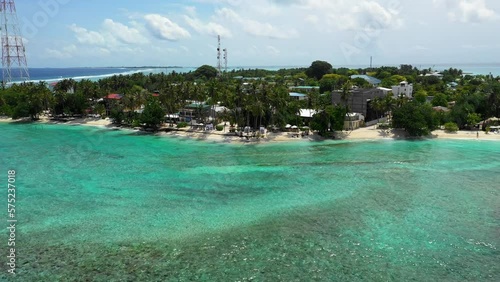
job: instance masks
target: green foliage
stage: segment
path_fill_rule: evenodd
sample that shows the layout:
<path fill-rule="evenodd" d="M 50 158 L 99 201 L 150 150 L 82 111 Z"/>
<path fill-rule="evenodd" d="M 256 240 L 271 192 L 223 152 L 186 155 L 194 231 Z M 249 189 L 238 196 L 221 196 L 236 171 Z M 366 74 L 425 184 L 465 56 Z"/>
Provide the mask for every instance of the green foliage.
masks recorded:
<path fill-rule="evenodd" d="M 125 117 L 125 115 L 122 108 L 117 107 L 117 108 L 112 109 L 110 114 L 110 118 L 111 118 L 113 123 L 119 125 L 121 125 Z"/>
<path fill-rule="evenodd" d="M 94 108 L 94 113 L 98 114 L 102 116 L 104 116 L 104 115 L 106 111 L 105 106 L 102 104 L 101 103 L 97 104 Z"/>
<path fill-rule="evenodd" d="M 180 122 L 178 123 L 177 124 L 177 128 L 184 128 L 188 127 L 189 124 L 186 122 Z"/>
<path fill-rule="evenodd" d="M 196 78 L 200 78 L 208 80 L 212 78 L 218 77 L 217 76 L 218 72 L 217 69 L 211 66 L 207 65 L 202 65 L 194 71 L 194 75 Z"/>
<path fill-rule="evenodd" d="M 459 129 L 457 124 L 452 122 L 449 122 L 444 125 L 444 128 L 447 133 L 448 132 L 457 132 Z"/>
<path fill-rule="evenodd" d="M 384 78 L 382 81 L 381 85 L 382 87 L 391 88 L 392 86 L 399 85 L 402 81 L 406 81 L 407 80 L 406 77 L 399 75 L 392 75 L 392 76 Z"/>
<path fill-rule="evenodd" d="M 320 89 L 320 93 L 325 93 L 340 89 L 349 79 L 347 76 L 345 76 L 337 74 L 325 74 L 321 79 L 319 82 Z"/>
<path fill-rule="evenodd" d="M 369 82 L 363 78 L 357 77 L 352 80 L 352 84 L 358 86 L 360 88 L 369 88 L 371 86 Z"/>
<path fill-rule="evenodd" d="M 29 117 L 30 113 L 29 110 L 29 106 L 27 103 L 21 102 L 17 104 L 17 106 L 13 109 L 12 114 L 12 119 L 17 119 L 27 117 Z"/>
<path fill-rule="evenodd" d="M 438 121 L 437 120 L 434 112 L 430 104 L 422 104 L 414 101 L 403 104 L 400 108 L 395 109 L 393 113 L 393 128 L 403 128 L 407 131 L 410 136 L 416 137 L 429 135 L 432 131 L 436 129 Z"/>
<path fill-rule="evenodd" d="M 311 129 L 316 130 L 322 136 L 326 136 L 328 131 L 339 131 L 343 129 L 346 112 L 345 108 L 340 106 L 334 106 L 330 105 L 325 108 L 325 110 L 321 111 L 313 116 L 311 123 Z"/>
<path fill-rule="evenodd" d="M 446 95 L 442 93 L 438 93 L 434 95 L 434 97 L 431 102 L 434 107 L 437 106 L 447 107 L 448 105 L 448 100 Z"/>
<path fill-rule="evenodd" d="M 224 130 L 224 126 L 222 125 L 217 125 L 216 128 L 217 131 L 223 131 Z"/>
<path fill-rule="evenodd" d="M 481 116 L 479 114 L 475 113 L 469 113 L 467 116 L 467 123 L 469 126 L 473 126 L 480 122 L 481 120 Z"/>
<path fill-rule="evenodd" d="M 133 120 L 131 124 L 131 125 L 133 128 L 140 127 L 141 125 L 140 121 L 138 120 Z"/>
<path fill-rule="evenodd" d="M 319 80 L 326 74 L 331 72 L 332 70 L 332 65 L 329 63 L 325 61 L 320 61 L 318 60 L 313 62 L 309 68 L 305 72 L 308 77 L 313 78 Z"/>
<path fill-rule="evenodd" d="M 424 90 L 419 90 L 421 91 L 417 91 L 414 95 L 415 100 L 420 103 L 422 104 L 426 102 L 428 95 L 426 91 Z"/>
<path fill-rule="evenodd" d="M 44 83 L 31 83 L 14 84 L 8 89 L 1 90 L 0 95 L 0 110 L 1 114 L 5 114 L 15 119 L 26 117 L 30 117 L 32 119 L 37 119 L 39 114 L 48 107 L 48 103 L 51 99 L 49 91 Z"/>
<path fill-rule="evenodd" d="M 155 130 L 159 128 L 159 126 L 163 123 L 165 115 L 165 111 L 164 110 L 157 99 L 150 99 L 145 106 L 145 107 L 140 117 L 140 121 L 147 127 L 155 129 Z"/>

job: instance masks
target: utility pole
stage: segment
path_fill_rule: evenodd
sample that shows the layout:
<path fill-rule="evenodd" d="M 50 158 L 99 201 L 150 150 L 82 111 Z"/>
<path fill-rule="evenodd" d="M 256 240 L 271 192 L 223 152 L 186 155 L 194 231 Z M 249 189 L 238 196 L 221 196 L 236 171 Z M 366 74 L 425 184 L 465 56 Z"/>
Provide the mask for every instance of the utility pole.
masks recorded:
<path fill-rule="evenodd" d="M 24 45 L 19 26 L 14 0 L 1 0 L 0 3 L 1 23 L 0 27 L 1 31 L 2 56 L 3 76 L 3 86 L 4 86 L 12 82 L 13 78 L 23 81 L 29 80 L 29 75 Z"/>
<path fill-rule="evenodd" d="M 218 35 L 218 39 L 217 56 L 217 66 L 218 76 L 221 76 L 222 72 L 221 52 L 221 40 L 220 35 Z"/>

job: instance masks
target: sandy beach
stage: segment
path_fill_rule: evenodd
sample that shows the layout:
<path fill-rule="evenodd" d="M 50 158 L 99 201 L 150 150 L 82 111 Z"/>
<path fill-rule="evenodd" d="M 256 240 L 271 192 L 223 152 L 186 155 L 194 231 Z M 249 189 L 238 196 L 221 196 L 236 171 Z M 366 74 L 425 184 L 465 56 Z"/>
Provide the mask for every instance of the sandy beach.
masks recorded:
<path fill-rule="evenodd" d="M 191 139 L 194 140 L 202 140 L 214 142 L 233 143 L 242 142 L 240 143 L 288 142 L 311 141 L 318 141 L 325 140 L 321 136 L 314 134 L 306 135 L 302 137 L 300 134 L 289 132 L 267 133 L 264 137 L 256 138 L 239 137 L 233 133 L 214 131 L 209 132 L 198 130 L 194 130 L 187 128 L 179 129 L 164 127 L 158 134 L 162 136 Z M 352 131 L 345 131 L 335 133 L 335 140 L 348 140 L 407 139 L 408 137 L 404 131 L 400 130 L 387 130 L 377 129 L 375 125 L 370 127 L 362 128 Z M 90 126 L 103 127 L 114 129 L 124 129 L 135 130 L 128 128 L 123 128 L 115 126 L 109 118 L 104 119 L 96 118 L 92 118 L 72 119 L 64 122 L 51 120 L 47 117 L 43 117 L 38 121 L 33 124 L 60 124 Z M 476 131 L 460 131 L 453 133 L 449 133 L 442 130 L 432 131 L 432 135 L 425 138 L 454 139 L 500 140 L 500 134 L 491 133 L 487 134 L 480 130 L 478 139 Z M 0 122 L 32 123 L 29 119 L 14 120 L 4 117 L 0 117 Z"/>

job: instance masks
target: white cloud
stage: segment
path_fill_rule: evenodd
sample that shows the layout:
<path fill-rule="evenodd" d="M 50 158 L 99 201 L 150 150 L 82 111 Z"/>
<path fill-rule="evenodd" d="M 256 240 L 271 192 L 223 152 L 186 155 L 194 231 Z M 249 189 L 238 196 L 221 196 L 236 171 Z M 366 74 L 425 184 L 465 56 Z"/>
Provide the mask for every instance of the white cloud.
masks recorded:
<path fill-rule="evenodd" d="M 77 39 L 79 43 L 93 45 L 105 45 L 106 41 L 104 37 L 99 33 L 94 31 L 90 31 L 84 28 L 80 27 L 79 28 L 76 24 L 72 24 L 69 28 L 74 32 Z"/>
<path fill-rule="evenodd" d="M 85 57 L 89 56 L 96 57 L 105 57 L 111 55 L 111 51 L 109 49 L 102 47 L 92 47 L 78 48 L 75 44 L 71 44 L 61 48 L 45 48 L 45 55 L 47 58 L 63 60 L 69 59 L 77 57 Z"/>
<path fill-rule="evenodd" d="M 131 28 L 123 24 L 114 21 L 110 19 L 106 19 L 103 24 L 104 31 L 109 35 L 112 36 L 119 41 L 126 44 L 141 44 L 149 42 L 140 32 L 137 28 Z"/>
<path fill-rule="evenodd" d="M 60 49 L 56 49 L 46 48 L 45 52 L 46 56 L 50 58 L 61 59 L 68 59 L 73 57 L 77 52 L 77 47 L 74 45 L 69 45 Z"/>
<path fill-rule="evenodd" d="M 414 51 L 427 51 L 431 49 L 429 48 L 421 45 L 417 45 L 411 48 Z"/>
<path fill-rule="evenodd" d="M 188 38 L 191 36 L 189 32 L 177 24 L 173 22 L 169 19 L 158 14 L 149 14 L 143 17 L 146 21 L 146 26 L 153 36 L 161 40 L 176 41 L 180 39 Z"/>
<path fill-rule="evenodd" d="M 461 46 L 463 49 L 476 50 L 474 51 L 489 50 L 495 50 L 499 48 L 500 48 L 500 44 L 465 44 Z"/>
<path fill-rule="evenodd" d="M 216 15 L 220 18 L 223 18 L 233 23 L 237 24 L 248 34 L 254 36 L 261 37 L 265 37 L 275 39 L 285 39 L 298 37 L 298 32 L 293 28 L 287 28 L 277 27 L 270 23 L 258 21 L 253 19 L 249 19 L 242 16 L 235 11 L 231 9 L 227 8 L 223 8 L 216 11 Z"/>
<path fill-rule="evenodd" d="M 282 52 L 280 50 L 273 46 L 267 46 L 266 49 L 268 53 L 269 54 L 274 55 L 278 55 Z"/>
<path fill-rule="evenodd" d="M 400 16 L 401 8 L 399 2 L 390 2 L 384 5 L 376 1 L 370 0 L 353 1 L 341 0 L 334 1 L 328 0 L 297 0 L 292 2 L 301 9 L 310 12 L 309 19 L 314 19 L 313 16 L 321 19 L 325 19 L 327 26 L 333 26 L 339 30 L 364 30 L 398 28 L 403 24 Z"/>
<path fill-rule="evenodd" d="M 143 44 L 148 42 L 148 39 L 142 35 L 140 31 L 136 28 L 129 27 L 121 23 L 113 21 L 112 19 L 105 19 L 102 24 L 102 28 L 98 31 L 91 31 L 73 24 L 69 27 L 74 33 L 79 43 L 96 46 L 108 47 L 117 47 L 121 45 L 138 44 Z"/>
<path fill-rule="evenodd" d="M 457 1 L 453 0 L 433 0 L 434 6 L 443 6 L 449 11 L 448 16 L 451 21 L 465 23 L 479 23 L 493 21 L 499 18 L 497 12 L 492 9 L 488 8 L 485 0 L 461 0 Z"/>
<path fill-rule="evenodd" d="M 184 16 L 184 18 L 187 24 L 197 32 L 201 34 L 214 36 L 216 35 L 220 35 L 225 38 L 229 38 L 232 37 L 231 31 L 230 31 L 226 28 L 220 24 L 213 22 L 204 23 L 200 20 L 196 18 L 193 18 L 188 16 Z"/>

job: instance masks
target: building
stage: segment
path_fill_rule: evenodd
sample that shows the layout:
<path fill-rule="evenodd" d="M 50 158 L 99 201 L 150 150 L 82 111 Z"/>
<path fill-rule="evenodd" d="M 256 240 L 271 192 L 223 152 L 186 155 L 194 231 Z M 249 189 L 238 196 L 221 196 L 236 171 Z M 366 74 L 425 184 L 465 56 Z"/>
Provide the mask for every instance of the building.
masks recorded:
<path fill-rule="evenodd" d="M 310 92 L 315 91 L 319 92 L 320 88 L 319 86 L 293 86 L 289 87 L 289 90 L 293 92 L 307 93 Z"/>
<path fill-rule="evenodd" d="M 412 98 L 413 96 L 413 84 L 410 84 L 406 81 L 404 81 L 399 84 L 400 85 L 394 86 L 392 86 L 392 91 L 394 96 L 397 97 L 404 96 L 408 98 Z"/>
<path fill-rule="evenodd" d="M 370 89 L 354 89 L 350 91 L 350 94 L 347 100 L 347 105 L 349 106 L 350 112 L 358 113 L 365 117 L 367 122 L 378 118 L 377 113 L 372 109 L 371 105 L 371 101 L 376 98 L 382 98 L 387 96 L 387 91 L 375 88 Z M 342 91 L 332 91 L 332 103 L 335 105 L 343 105 L 345 102 L 341 100 Z"/>
<path fill-rule="evenodd" d="M 435 72 L 425 74 L 426 77 L 436 77 L 440 79 L 444 78 L 443 77 L 443 75 L 436 71 L 433 71 Z"/>
<path fill-rule="evenodd" d="M 354 130 L 360 128 L 365 120 L 365 117 L 358 113 L 347 113 L 344 122 L 344 130 L 350 131 L 348 130 Z"/>
<path fill-rule="evenodd" d="M 307 99 L 307 95 L 305 94 L 293 92 L 290 92 L 289 94 L 291 98 L 297 100 L 302 101 L 300 100 L 305 100 Z"/>

